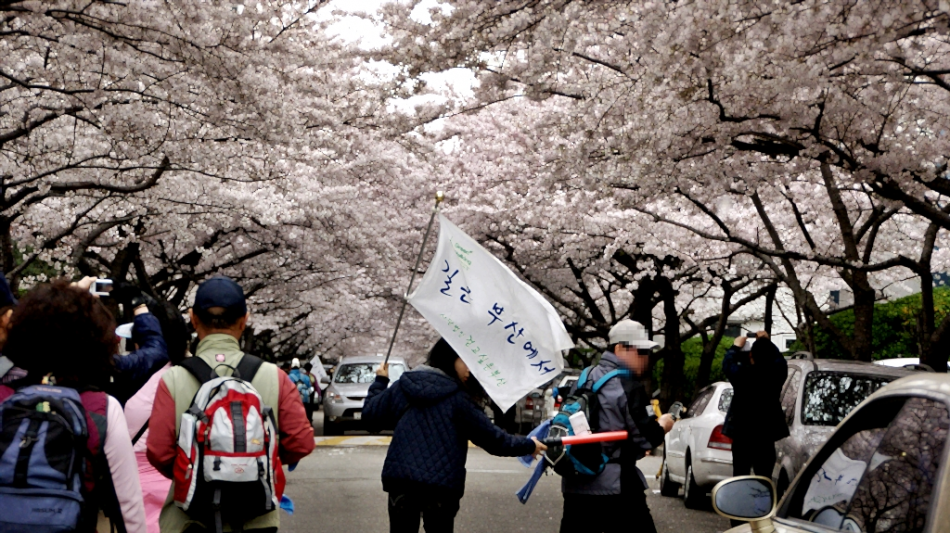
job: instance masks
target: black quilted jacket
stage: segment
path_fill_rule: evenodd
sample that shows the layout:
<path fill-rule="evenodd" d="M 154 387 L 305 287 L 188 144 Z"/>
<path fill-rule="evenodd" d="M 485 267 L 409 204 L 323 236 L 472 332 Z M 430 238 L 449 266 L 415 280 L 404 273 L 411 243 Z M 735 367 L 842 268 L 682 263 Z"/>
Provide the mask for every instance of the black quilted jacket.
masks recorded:
<path fill-rule="evenodd" d="M 436 369 L 424 366 L 404 374 L 388 388 L 389 378 L 377 377 L 369 390 L 362 413 L 362 419 L 373 431 L 394 428 L 394 435 L 387 454 L 382 473 L 383 489 L 388 492 L 433 491 L 445 496 L 455 495 L 460 498 L 464 492 L 465 466 L 469 440 L 491 454 L 499 456 L 519 456 L 534 452 L 534 443 L 529 439 L 510 435 L 493 424 L 482 409 L 477 406 L 456 380 Z"/>

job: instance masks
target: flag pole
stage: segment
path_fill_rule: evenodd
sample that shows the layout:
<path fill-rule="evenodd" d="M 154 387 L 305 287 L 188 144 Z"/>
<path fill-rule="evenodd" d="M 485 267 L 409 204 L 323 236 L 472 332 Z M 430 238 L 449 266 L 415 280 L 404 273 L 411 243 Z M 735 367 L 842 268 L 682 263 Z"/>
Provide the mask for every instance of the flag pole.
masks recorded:
<path fill-rule="evenodd" d="M 411 291 L 412 285 L 421 260 L 436 215 L 439 211 L 440 205 L 444 199 L 444 195 L 442 191 L 438 191 L 435 196 L 436 203 L 429 221 L 420 250 L 414 265 L 407 290 L 404 296 L 402 305 L 397 320 L 389 347 L 383 365 L 387 365 L 406 307 L 408 303 L 408 297 Z"/>

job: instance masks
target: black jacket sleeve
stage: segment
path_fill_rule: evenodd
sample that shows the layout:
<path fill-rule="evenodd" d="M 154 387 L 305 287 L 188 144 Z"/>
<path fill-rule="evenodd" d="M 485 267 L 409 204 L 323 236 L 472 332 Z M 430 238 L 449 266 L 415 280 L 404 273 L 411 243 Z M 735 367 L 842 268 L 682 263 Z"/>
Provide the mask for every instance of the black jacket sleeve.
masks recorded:
<path fill-rule="evenodd" d="M 733 346 L 727 350 L 723 359 L 722 366 L 723 373 L 730 383 L 734 385 L 743 386 L 749 381 L 750 365 L 748 352 L 743 352 L 738 346 Z"/>
<path fill-rule="evenodd" d="M 664 440 L 665 433 L 664 429 L 660 426 L 655 417 L 648 415 L 647 407 L 652 405 L 650 399 L 645 389 L 642 384 L 636 381 L 631 380 L 624 383 L 624 386 L 627 399 L 628 412 L 633 420 L 641 437 L 647 440 L 653 448 L 659 446 Z"/>
<path fill-rule="evenodd" d="M 116 373 L 113 386 L 106 391 L 115 397 L 123 404 L 141 388 L 150 379 L 152 375 L 164 366 L 169 360 L 168 351 L 158 319 L 150 313 L 136 315 L 133 325 L 133 336 L 140 341 L 139 348 L 125 356 L 117 355 L 114 358 Z"/>
<path fill-rule="evenodd" d="M 535 446 L 532 440 L 511 435 L 492 423 L 485 412 L 463 394 L 458 394 L 455 399 L 457 404 L 456 415 L 460 426 L 463 430 L 463 434 L 473 443 L 492 455 L 516 457 L 530 454 L 534 452 Z"/>

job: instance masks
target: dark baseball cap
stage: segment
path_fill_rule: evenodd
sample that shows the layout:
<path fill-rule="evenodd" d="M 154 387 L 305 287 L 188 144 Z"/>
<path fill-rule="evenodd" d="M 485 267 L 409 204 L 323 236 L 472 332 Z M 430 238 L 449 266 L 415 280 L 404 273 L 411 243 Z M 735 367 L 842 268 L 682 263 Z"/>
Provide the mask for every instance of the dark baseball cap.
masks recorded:
<path fill-rule="evenodd" d="M 236 319 L 246 314 L 247 310 L 246 302 L 243 290 L 236 282 L 226 276 L 215 276 L 200 284 L 197 291 L 193 308 L 201 316 L 208 316 L 208 310 L 212 308 L 223 308 L 224 312 L 218 315 L 222 317 Z"/>

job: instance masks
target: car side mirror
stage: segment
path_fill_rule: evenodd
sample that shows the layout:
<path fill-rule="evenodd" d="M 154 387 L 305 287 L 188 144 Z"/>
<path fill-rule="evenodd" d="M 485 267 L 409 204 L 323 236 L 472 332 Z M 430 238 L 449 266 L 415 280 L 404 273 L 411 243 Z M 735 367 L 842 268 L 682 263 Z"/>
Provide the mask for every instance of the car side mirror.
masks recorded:
<path fill-rule="evenodd" d="M 741 476 L 727 479 L 717 484 L 712 490 L 712 502 L 714 510 L 719 514 L 732 520 L 755 521 L 769 517 L 775 509 L 776 490 L 770 479 L 760 476 Z"/>

